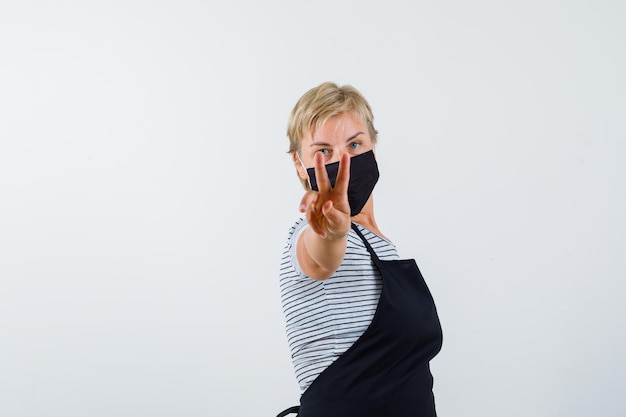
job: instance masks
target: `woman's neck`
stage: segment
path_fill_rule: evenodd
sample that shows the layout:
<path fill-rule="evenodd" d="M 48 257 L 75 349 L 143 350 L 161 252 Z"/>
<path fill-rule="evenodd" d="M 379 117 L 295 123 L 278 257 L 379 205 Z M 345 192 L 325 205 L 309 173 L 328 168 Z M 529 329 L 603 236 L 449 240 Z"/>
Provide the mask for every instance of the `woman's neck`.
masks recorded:
<path fill-rule="evenodd" d="M 361 211 L 361 212 L 351 218 L 351 221 L 360 225 L 377 234 L 382 237 L 385 237 L 379 230 L 375 219 L 374 212 L 373 198 L 371 195 L 366 204 Z"/>

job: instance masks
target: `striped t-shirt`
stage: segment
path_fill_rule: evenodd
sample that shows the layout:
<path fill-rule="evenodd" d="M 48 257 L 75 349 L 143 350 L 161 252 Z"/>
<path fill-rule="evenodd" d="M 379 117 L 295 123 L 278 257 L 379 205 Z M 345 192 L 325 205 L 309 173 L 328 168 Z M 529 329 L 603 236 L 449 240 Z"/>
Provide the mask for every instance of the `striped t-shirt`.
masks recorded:
<path fill-rule="evenodd" d="M 286 321 L 286 332 L 296 376 L 302 392 L 306 390 L 315 378 L 354 343 L 360 337 L 370 324 L 376 310 L 382 287 L 380 275 L 373 263 L 365 245 L 355 231 L 351 229 L 347 237 L 347 248 L 343 262 L 334 275 L 326 280 L 315 280 L 305 275 L 298 266 L 296 255 L 296 244 L 301 231 L 308 225 L 305 219 L 299 219 L 289 231 L 288 239 L 283 252 L 280 270 L 280 285 L 282 305 Z M 357 226 L 381 260 L 398 260 L 397 250 L 393 244 L 361 226 Z"/>

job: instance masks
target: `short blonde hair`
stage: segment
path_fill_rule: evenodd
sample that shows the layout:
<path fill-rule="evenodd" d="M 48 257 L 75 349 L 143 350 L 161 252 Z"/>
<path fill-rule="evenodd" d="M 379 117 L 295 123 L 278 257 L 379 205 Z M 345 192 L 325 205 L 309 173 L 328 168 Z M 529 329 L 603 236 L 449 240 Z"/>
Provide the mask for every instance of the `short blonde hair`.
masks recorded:
<path fill-rule="evenodd" d="M 373 114 L 370 106 L 361 93 L 355 88 L 349 85 L 340 86 L 331 82 L 325 82 L 306 92 L 298 101 L 292 110 L 287 127 L 287 135 L 289 139 L 289 153 L 300 152 L 301 143 L 303 137 L 314 134 L 316 130 L 331 118 L 345 112 L 352 112 L 361 118 L 367 126 L 372 143 L 376 143 L 378 134 L 373 124 Z M 307 180 L 302 180 L 304 187 L 309 189 Z"/>

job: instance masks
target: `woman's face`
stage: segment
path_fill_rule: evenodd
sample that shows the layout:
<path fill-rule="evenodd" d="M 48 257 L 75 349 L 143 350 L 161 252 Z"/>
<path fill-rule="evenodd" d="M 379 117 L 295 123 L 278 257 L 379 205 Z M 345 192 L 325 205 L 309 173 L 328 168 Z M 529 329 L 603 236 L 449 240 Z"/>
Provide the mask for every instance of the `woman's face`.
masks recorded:
<path fill-rule="evenodd" d="M 324 163 L 327 164 L 341 160 L 342 155 L 346 153 L 352 156 L 358 155 L 373 149 L 373 145 L 369 133 L 367 126 L 358 115 L 351 112 L 345 112 L 330 119 L 323 125 L 316 129 L 313 135 L 304 137 L 301 142 L 300 158 L 304 167 L 300 164 L 296 155 L 293 155 L 298 171 L 299 176 L 306 180 L 308 177 L 306 169 L 314 166 L 314 157 L 317 152 L 324 154 Z"/>

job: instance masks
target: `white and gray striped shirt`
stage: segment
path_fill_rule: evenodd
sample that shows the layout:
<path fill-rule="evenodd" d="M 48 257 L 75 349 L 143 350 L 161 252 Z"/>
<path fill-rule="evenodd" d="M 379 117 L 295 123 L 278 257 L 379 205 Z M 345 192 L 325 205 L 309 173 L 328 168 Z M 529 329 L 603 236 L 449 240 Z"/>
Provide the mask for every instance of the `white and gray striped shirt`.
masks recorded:
<path fill-rule="evenodd" d="M 315 378 L 354 343 L 360 337 L 370 324 L 375 312 L 381 292 L 381 279 L 364 244 L 356 233 L 351 229 L 347 238 L 347 247 L 344 260 L 333 276 L 326 280 L 315 280 L 308 277 L 301 271 L 297 263 L 296 252 L 296 243 L 301 231 L 308 225 L 305 219 L 299 219 L 289 231 L 288 239 L 283 252 L 279 275 L 282 304 L 286 322 L 286 330 L 297 380 L 303 393 Z M 398 260 L 397 250 L 393 244 L 361 226 L 357 226 L 381 260 Z"/>

